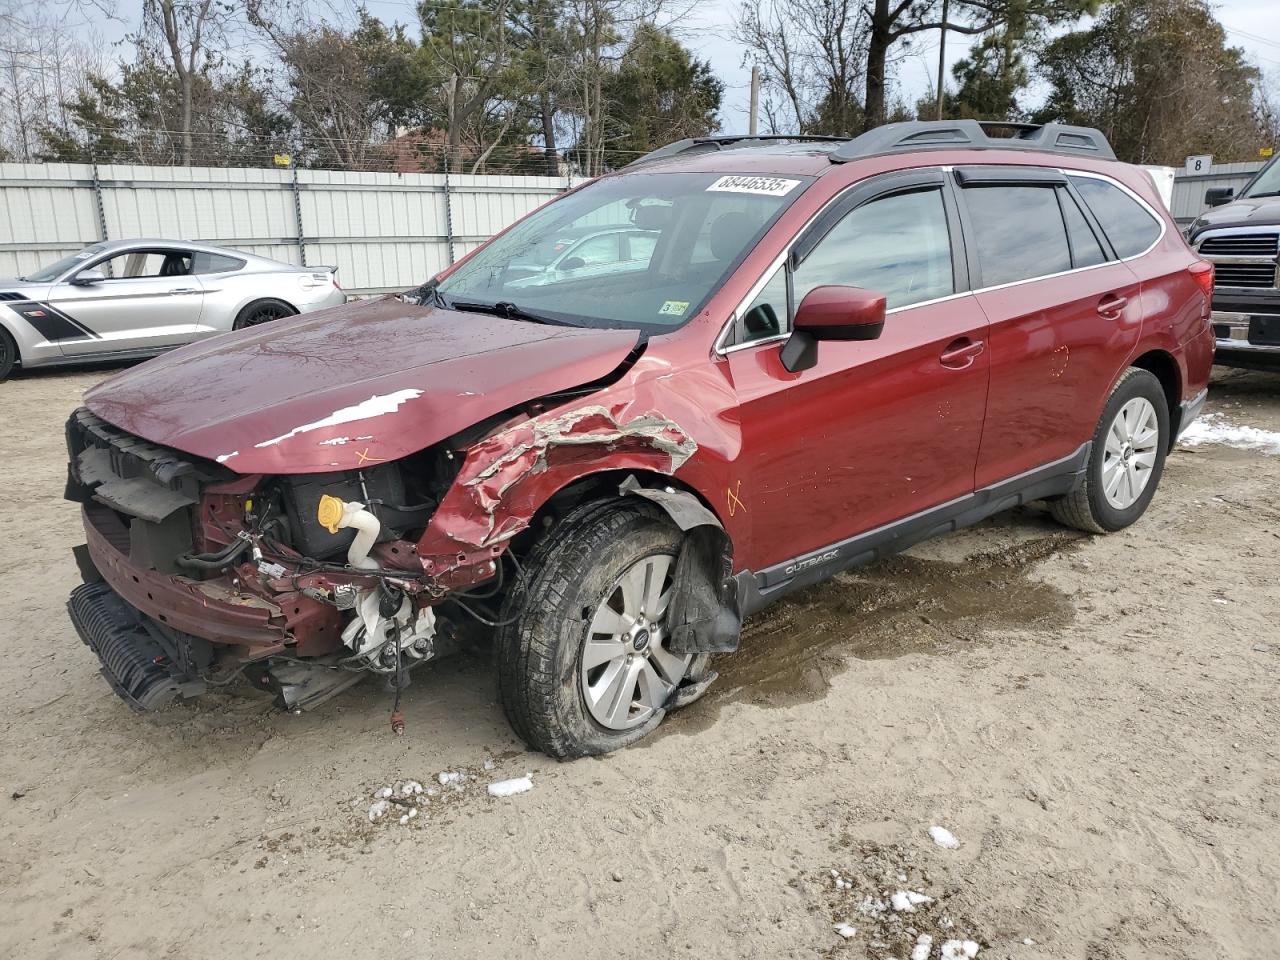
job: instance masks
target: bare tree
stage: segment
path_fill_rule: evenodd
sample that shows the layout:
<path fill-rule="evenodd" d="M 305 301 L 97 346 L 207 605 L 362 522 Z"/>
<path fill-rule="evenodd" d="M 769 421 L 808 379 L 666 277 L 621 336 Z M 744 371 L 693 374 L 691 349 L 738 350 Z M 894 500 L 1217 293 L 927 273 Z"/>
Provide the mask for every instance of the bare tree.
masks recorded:
<path fill-rule="evenodd" d="M 221 0 L 143 0 L 141 27 L 133 39 L 141 54 L 154 56 L 158 60 L 162 60 L 172 72 L 180 99 L 179 134 L 181 138 L 181 163 L 191 164 L 194 154 L 192 131 L 195 88 L 200 75 L 220 53 L 226 26 L 236 13 L 234 6 Z"/>
<path fill-rule="evenodd" d="M 851 132 L 862 121 L 859 97 L 866 44 L 866 19 L 857 0 L 744 0 L 738 11 L 732 34 L 745 47 L 747 61 L 762 66 L 766 85 L 766 118 L 774 133 L 815 131 L 829 133 Z M 780 112 L 785 113 L 787 122 L 779 129 Z"/>

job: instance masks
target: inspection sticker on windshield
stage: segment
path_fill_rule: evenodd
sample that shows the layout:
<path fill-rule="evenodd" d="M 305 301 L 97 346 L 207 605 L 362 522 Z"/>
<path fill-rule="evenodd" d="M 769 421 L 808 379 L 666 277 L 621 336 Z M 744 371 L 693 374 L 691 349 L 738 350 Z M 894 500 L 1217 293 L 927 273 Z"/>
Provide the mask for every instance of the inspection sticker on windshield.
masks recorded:
<path fill-rule="evenodd" d="M 799 180 L 771 177 L 735 175 L 729 175 L 721 178 L 706 188 L 707 192 L 730 192 L 772 196 L 783 196 L 800 184 Z"/>
<path fill-rule="evenodd" d="M 659 315 L 681 316 L 686 312 L 689 306 L 689 301 L 683 301 L 667 300 L 663 304 L 659 311 Z"/>

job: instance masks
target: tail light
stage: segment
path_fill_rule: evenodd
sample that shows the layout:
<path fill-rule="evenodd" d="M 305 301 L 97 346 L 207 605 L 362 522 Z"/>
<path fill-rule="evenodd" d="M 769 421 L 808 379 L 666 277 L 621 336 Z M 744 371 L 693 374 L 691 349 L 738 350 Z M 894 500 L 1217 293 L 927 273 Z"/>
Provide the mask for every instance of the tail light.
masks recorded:
<path fill-rule="evenodd" d="M 1205 296 L 1212 299 L 1215 280 L 1215 271 L 1214 264 L 1205 260 L 1200 260 L 1189 267 L 1189 272 L 1197 282 Z"/>

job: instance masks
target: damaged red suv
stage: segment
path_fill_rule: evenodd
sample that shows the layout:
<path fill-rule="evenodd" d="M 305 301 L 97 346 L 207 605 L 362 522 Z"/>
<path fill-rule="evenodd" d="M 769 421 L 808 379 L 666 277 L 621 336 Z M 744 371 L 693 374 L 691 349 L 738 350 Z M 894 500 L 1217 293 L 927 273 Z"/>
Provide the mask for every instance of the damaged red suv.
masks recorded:
<path fill-rule="evenodd" d="M 501 704 L 521 739 L 558 758 L 605 752 L 639 739 L 713 682 L 712 655 L 736 649 L 742 619 L 792 591 L 1020 503 L 1043 499 L 1059 520 L 1095 533 L 1124 529 L 1148 508 L 1172 443 L 1203 405 L 1215 341 L 1208 322 L 1214 271 L 1189 249 L 1143 170 L 1116 162 L 1100 132 L 1060 125 L 987 127 L 970 122 L 889 124 L 857 138 L 717 138 L 678 142 L 542 207 L 415 292 L 297 317 L 183 348 L 103 382 L 68 422 L 69 498 L 82 504 L 87 543 L 76 551 L 85 583 L 71 593 L 70 616 L 120 696 L 146 710 L 244 675 L 290 710 L 316 704 L 371 672 L 399 691 L 412 667 L 444 654 L 474 625 L 493 632 Z"/>

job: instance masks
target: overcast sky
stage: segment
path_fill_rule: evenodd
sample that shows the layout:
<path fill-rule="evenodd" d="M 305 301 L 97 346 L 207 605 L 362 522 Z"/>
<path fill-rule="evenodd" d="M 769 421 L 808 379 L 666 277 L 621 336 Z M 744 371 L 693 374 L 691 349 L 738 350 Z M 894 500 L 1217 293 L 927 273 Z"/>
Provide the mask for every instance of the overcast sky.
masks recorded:
<path fill-rule="evenodd" d="M 715 73 L 724 81 L 726 90 L 722 112 L 723 130 L 727 133 L 746 132 L 749 102 L 750 68 L 743 66 L 742 48 L 729 38 L 730 26 L 739 0 L 699 0 L 688 18 L 681 23 L 683 39 L 702 58 L 709 61 Z M 1213 6 L 1217 16 L 1227 30 L 1230 43 L 1244 49 L 1252 61 L 1275 83 L 1280 84 L 1280 0 L 1226 0 Z M 897 93 L 910 105 L 932 88 L 937 68 L 938 38 L 937 33 L 921 35 L 909 51 L 895 50 L 896 59 L 892 67 Z M 410 32 L 416 34 L 416 8 L 412 0 L 363 0 L 371 13 L 388 23 L 397 21 L 410 26 Z M 103 30 L 105 40 L 117 41 L 134 26 L 141 6 L 140 0 L 119 0 L 118 14 L 125 23 L 105 24 Z M 964 56 L 973 38 L 949 33 L 946 46 L 947 78 L 952 64 Z M 1030 91 L 1030 99 L 1036 99 L 1036 90 Z"/>

